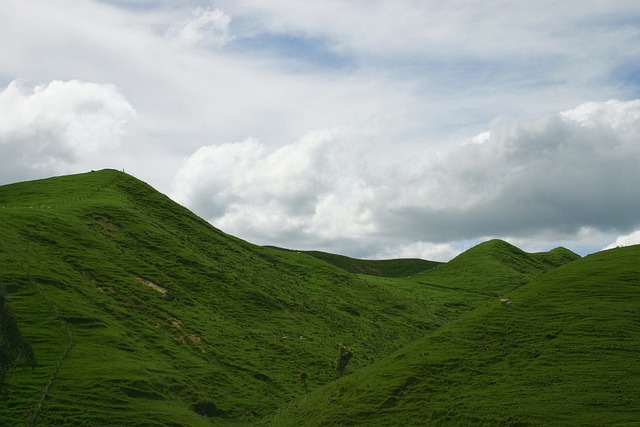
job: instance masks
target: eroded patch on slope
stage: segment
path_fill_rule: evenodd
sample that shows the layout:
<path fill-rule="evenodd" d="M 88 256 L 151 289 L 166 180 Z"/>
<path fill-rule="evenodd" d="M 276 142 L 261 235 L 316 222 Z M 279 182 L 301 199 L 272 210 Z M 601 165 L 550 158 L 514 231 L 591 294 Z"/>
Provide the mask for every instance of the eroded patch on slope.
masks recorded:
<path fill-rule="evenodd" d="M 133 276 L 137 281 L 146 286 L 165 296 L 166 296 L 168 292 L 167 289 L 149 280 L 137 275 L 133 275 Z"/>

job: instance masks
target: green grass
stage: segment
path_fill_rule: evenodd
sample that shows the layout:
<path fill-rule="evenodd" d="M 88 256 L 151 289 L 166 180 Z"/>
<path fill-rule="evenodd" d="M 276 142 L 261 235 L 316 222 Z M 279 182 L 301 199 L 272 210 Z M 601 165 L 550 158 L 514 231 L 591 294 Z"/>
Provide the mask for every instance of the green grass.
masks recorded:
<path fill-rule="evenodd" d="M 7 290 L 6 307 L 13 312 L 23 340 L 32 346 L 37 362 L 35 368 L 11 366 L 0 391 L 0 420 L 7 425 L 87 425 L 201 426 L 360 424 L 379 425 L 420 424 L 420 420 L 468 424 L 518 421 L 558 425 L 574 416 L 579 420 L 583 403 L 567 404 L 568 413 L 550 414 L 543 408 L 549 403 L 541 397 L 528 398 L 533 386 L 547 388 L 550 399 L 568 398 L 583 391 L 595 401 L 597 396 L 624 421 L 636 416 L 634 403 L 616 407 L 618 395 L 606 386 L 598 396 L 592 390 L 606 379 L 624 391 L 633 376 L 609 373 L 609 364 L 626 369 L 637 348 L 637 295 L 630 293 L 638 275 L 626 262 L 638 253 L 619 250 L 603 253 L 612 259 L 598 264 L 596 256 L 583 259 L 565 249 L 531 255 L 501 241 L 486 242 L 444 265 L 418 260 L 365 261 L 329 254 L 300 252 L 256 246 L 221 232 L 141 181 L 118 171 L 107 170 L 0 187 L 0 286 Z M 622 304 L 603 305 L 582 295 L 563 275 L 589 275 L 588 280 L 596 280 L 591 265 L 599 265 L 603 286 L 617 288 L 616 272 L 627 268 L 628 287 L 615 292 Z M 566 388 L 551 385 L 550 372 L 580 373 L 588 365 L 580 357 L 598 348 L 601 377 L 576 383 L 562 376 Z M 606 333 L 622 328 L 630 333 L 611 342 L 594 336 L 589 349 L 577 332 L 593 328 L 590 310 L 596 310 Z M 333 362 L 340 342 L 356 350 L 339 381 Z M 531 402 L 505 411 L 516 396 Z M 501 307 L 496 298 L 508 295 L 515 303 Z M 307 373 L 307 390 L 300 381 L 300 373 Z M 626 353 L 616 351 L 618 341 L 625 343 Z M 611 312 L 624 306 L 624 315 Z"/>
<path fill-rule="evenodd" d="M 308 374 L 309 391 L 336 379 L 333 363 L 338 342 L 356 346 L 358 352 L 346 370 L 360 369 L 441 325 L 422 312 L 433 303 L 425 298 L 414 302 L 415 294 L 396 290 L 393 284 L 369 282 L 310 256 L 257 247 L 223 233 L 134 178 L 115 171 L 102 171 L 0 187 L 0 246 L 2 257 L 0 282 L 10 290 L 7 299 L 16 315 L 24 339 L 32 344 L 38 363 L 35 369 L 13 370 L 7 379 L 1 413 L 12 423 L 131 424 L 209 424 L 209 419 L 197 414 L 193 408 L 215 406 L 216 424 L 243 422 L 249 424 L 305 392 L 298 378 L 302 371 Z M 167 290 L 165 295 L 143 284 L 141 278 Z M 150 400 L 165 409 L 148 412 Z"/>
<path fill-rule="evenodd" d="M 420 259 L 410 258 L 383 260 L 367 260 L 357 259 L 345 256 L 318 251 L 304 251 L 304 253 L 325 261 L 342 269 L 350 273 L 361 274 L 384 277 L 404 277 L 427 271 L 443 263 L 431 261 Z"/>
<path fill-rule="evenodd" d="M 445 286 L 469 293 L 477 293 L 492 297 L 507 296 L 511 292 L 544 272 L 580 258 L 580 256 L 564 248 L 557 248 L 547 253 L 527 253 L 516 247 L 501 240 L 491 240 L 480 244 L 464 252 L 446 264 L 412 277 L 411 279 L 426 286 L 439 287 Z"/>
<path fill-rule="evenodd" d="M 640 368 L 636 362 L 640 356 L 640 245 L 598 253 L 550 271 L 511 293 L 512 305 L 501 305 L 496 299 L 447 324 L 427 337 L 415 342 L 383 360 L 298 400 L 282 411 L 272 420 L 274 425 L 356 425 L 395 426 L 401 419 L 403 425 L 522 425 L 567 426 L 637 425 L 640 418 L 640 406 L 635 398 L 640 387 Z"/>

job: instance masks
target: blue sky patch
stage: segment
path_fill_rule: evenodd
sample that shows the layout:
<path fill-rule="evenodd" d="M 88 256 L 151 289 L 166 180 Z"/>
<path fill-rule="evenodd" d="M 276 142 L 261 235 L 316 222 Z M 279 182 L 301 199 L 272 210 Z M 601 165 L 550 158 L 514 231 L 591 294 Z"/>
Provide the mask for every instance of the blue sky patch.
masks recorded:
<path fill-rule="evenodd" d="M 348 66 L 353 62 L 348 58 L 332 50 L 328 41 L 318 38 L 301 35 L 270 33 L 263 33 L 250 37 L 238 37 L 229 44 L 229 48 L 241 52 L 263 53 L 293 64 L 297 66 L 324 69 L 341 69 Z"/>

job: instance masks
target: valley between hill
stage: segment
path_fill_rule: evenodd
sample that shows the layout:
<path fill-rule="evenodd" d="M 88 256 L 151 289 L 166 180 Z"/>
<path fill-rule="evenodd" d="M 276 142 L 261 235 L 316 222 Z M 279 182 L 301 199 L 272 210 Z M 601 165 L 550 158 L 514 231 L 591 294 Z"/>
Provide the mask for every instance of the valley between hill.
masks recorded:
<path fill-rule="evenodd" d="M 333 425 L 632 425 L 640 422 L 640 405 L 632 398 L 640 387 L 639 357 L 640 326 L 640 247 L 619 248 L 582 258 L 564 248 L 531 255 L 499 239 L 482 243 L 445 264 L 419 260 L 363 261 L 331 254 L 256 246 L 221 231 L 132 176 L 113 169 L 0 186 L 0 279 L 2 324 L 0 328 L 0 425 L 156 426 Z M 340 379 L 334 364 L 339 343 L 354 350 Z M 500 304 L 499 299 L 509 297 L 513 304 Z"/>

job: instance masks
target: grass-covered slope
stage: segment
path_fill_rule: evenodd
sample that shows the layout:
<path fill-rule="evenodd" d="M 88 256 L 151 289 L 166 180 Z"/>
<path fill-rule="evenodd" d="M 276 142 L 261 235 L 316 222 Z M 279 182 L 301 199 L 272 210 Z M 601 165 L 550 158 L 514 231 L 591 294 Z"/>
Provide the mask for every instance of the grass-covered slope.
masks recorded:
<path fill-rule="evenodd" d="M 442 286 L 454 288 L 464 292 L 473 292 L 495 297 L 505 295 L 547 271 L 580 258 L 580 256 L 564 248 L 557 248 L 548 252 L 540 253 L 528 253 L 504 241 L 495 239 L 480 244 L 464 252 L 447 263 L 413 277 L 413 281 L 429 286 Z"/>
<path fill-rule="evenodd" d="M 291 401 L 337 379 L 333 363 L 338 342 L 355 347 L 356 353 L 345 370 L 348 375 L 424 336 L 487 298 L 482 295 L 463 296 L 467 302 L 460 306 L 461 294 L 454 289 L 432 288 L 405 280 L 356 276 L 310 255 L 254 246 L 218 230 L 142 182 L 119 171 L 107 170 L 0 187 L 0 286 L 7 291 L 5 306 L 17 325 L 20 339 L 33 350 L 35 366 L 16 361 L 9 368 L 0 395 L 0 419 L 8 425 L 251 425 Z"/>
<path fill-rule="evenodd" d="M 427 271 L 443 263 L 413 258 L 407 258 L 383 260 L 367 260 L 357 259 L 340 255 L 317 251 L 307 251 L 306 253 L 314 257 L 325 261 L 351 273 L 385 277 L 404 277 Z"/>
<path fill-rule="evenodd" d="M 450 263 L 417 274 L 425 264 L 376 264 L 374 268 L 396 278 L 351 274 L 335 264 L 305 253 L 256 246 L 223 233 L 137 179 L 117 171 L 107 170 L 0 187 L 0 293 L 3 297 L 0 342 L 3 383 L 0 389 L 0 424 L 8 425 L 165 426 L 253 425 L 260 420 L 267 422 L 283 408 L 308 394 L 311 403 L 338 378 L 334 363 L 340 342 L 355 349 L 338 387 L 353 375 L 366 380 L 368 371 L 384 387 L 405 380 L 387 356 L 421 339 L 438 339 L 451 321 L 508 293 L 519 307 L 514 290 L 548 270 L 578 257 L 562 249 L 545 254 L 526 254 L 499 240 L 478 246 Z M 345 413 L 335 397 L 324 403 L 303 415 L 283 411 L 283 423 L 302 415 L 303 423 L 317 423 L 323 416 L 340 424 Z M 360 415 L 347 411 L 344 419 L 375 421 L 380 408 L 366 405 Z M 428 390 L 418 390 L 416 395 L 428 396 Z"/>
<path fill-rule="evenodd" d="M 11 424 L 135 425 L 208 425 L 214 417 L 217 424 L 254 420 L 305 391 L 298 376 L 305 371 L 309 390 L 336 378 L 332 364 L 336 345 L 340 342 L 358 345 L 361 357 L 351 363 L 355 369 L 396 349 L 423 333 L 426 326 L 418 311 L 422 309 L 397 292 L 369 284 L 312 257 L 260 248 L 222 233 L 140 181 L 117 171 L 104 171 L 0 187 L 0 283 L 8 289 L 7 301 L 15 314 L 22 337 L 32 345 L 37 362 L 35 369 L 12 370 L 7 379 L 0 404 L 1 417 Z M 403 312 L 381 314 L 387 306 L 406 306 Z"/>
<path fill-rule="evenodd" d="M 640 245 L 601 252 L 566 264 L 541 275 L 535 280 L 511 292 L 512 305 L 503 305 L 495 300 L 442 327 L 426 338 L 415 342 L 385 359 L 315 391 L 293 403 L 272 420 L 274 425 L 360 425 L 383 426 L 407 425 L 568 426 L 639 425 L 640 405 L 636 397 L 640 386 L 640 276 Z M 553 251 L 547 257 L 555 258 L 568 256 L 565 251 Z"/>
<path fill-rule="evenodd" d="M 34 367 L 35 361 L 33 351 L 29 343 L 23 340 L 20 333 L 15 316 L 10 308 L 5 302 L 4 296 L 5 288 L 0 288 L 0 388 L 2 387 L 5 377 L 9 371 L 18 367 L 27 366 Z"/>

